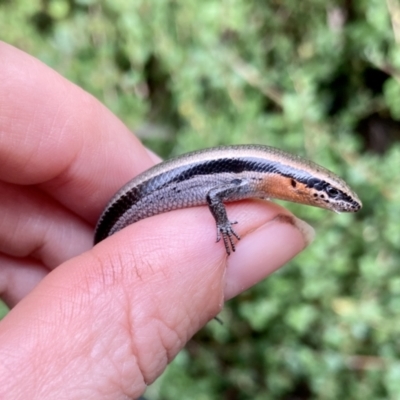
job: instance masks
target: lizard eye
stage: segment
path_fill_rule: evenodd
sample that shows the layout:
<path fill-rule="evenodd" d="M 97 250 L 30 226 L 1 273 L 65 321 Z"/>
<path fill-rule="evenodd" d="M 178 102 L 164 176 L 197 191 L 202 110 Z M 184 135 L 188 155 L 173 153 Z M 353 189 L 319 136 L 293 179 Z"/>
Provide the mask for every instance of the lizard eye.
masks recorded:
<path fill-rule="evenodd" d="M 336 197 L 339 193 L 339 191 L 331 186 L 327 186 L 326 189 L 326 193 L 331 197 Z"/>

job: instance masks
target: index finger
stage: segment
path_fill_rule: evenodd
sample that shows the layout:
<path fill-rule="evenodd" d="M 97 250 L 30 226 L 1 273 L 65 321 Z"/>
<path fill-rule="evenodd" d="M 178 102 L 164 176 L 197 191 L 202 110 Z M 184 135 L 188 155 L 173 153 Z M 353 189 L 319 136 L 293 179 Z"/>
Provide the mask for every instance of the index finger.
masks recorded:
<path fill-rule="evenodd" d="M 123 123 L 92 96 L 67 80 L 38 60 L 11 46 L 0 42 L 0 77 L 0 111 L 0 179 L 11 183 L 27 185 L 36 184 L 65 206 L 93 224 L 101 210 L 114 192 L 135 175 L 150 167 L 153 163 L 147 151 Z"/>

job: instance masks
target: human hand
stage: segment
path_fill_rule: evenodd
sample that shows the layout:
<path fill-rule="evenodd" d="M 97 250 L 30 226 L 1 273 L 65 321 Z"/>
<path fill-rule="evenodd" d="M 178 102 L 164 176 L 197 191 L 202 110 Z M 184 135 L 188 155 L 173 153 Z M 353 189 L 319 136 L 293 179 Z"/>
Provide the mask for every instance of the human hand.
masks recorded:
<path fill-rule="evenodd" d="M 235 253 L 227 258 L 223 244 L 215 244 L 215 223 L 207 207 L 177 210 L 135 223 L 92 248 L 94 225 L 104 206 L 117 189 L 134 176 L 154 164 L 154 158 L 117 118 L 92 97 L 35 59 L 0 41 L 0 292 L 3 299 L 13 308 L 0 324 L 0 399 L 46 398 L 97 398 L 108 399 L 137 398 L 164 369 L 196 331 L 219 312 L 224 302 L 267 276 L 303 249 L 312 234 L 310 229 L 279 206 L 267 202 L 245 201 L 228 205 L 230 219 L 240 221 L 237 230 L 242 238 Z"/>

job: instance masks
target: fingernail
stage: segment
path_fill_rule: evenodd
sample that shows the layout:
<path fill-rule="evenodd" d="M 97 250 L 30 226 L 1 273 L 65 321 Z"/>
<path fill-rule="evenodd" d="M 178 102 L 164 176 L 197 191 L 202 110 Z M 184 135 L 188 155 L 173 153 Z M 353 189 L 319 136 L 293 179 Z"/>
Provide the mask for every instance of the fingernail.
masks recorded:
<path fill-rule="evenodd" d="M 281 214 L 258 229 L 244 236 L 237 246 L 237 250 L 228 260 L 228 266 L 226 272 L 225 300 L 232 298 L 260 281 L 285 264 L 313 241 L 314 237 L 314 229 L 304 221 L 293 216 Z"/>

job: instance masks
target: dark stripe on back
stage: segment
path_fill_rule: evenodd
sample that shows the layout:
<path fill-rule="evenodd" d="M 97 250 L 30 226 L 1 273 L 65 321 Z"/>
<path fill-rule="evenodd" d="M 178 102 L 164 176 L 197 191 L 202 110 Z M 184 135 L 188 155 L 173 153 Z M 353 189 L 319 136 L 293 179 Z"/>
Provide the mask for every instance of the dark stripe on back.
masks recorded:
<path fill-rule="evenodd" d="M 208 175 L 215 175 L 221 173 L 241 173 L 247 171 L 266 173 L 277 173 L 286 177 L 293 178 L 305 184 L 312 178 L 315 180 L 310 173 L 303 170 L 292 168 L 286 165 L 281 164 L 274 161 L 268 162 L 264 159 L 252 158 L 241 158 L 239 159 L 231 158 L 202 161 L 189 167 L 187 165 L 176 168 L 170 171 L 155 177 L 145 182 L 139 187 L 141 196 L 163 188 L 171 184 L 185 181 L 195 176 Z"/>

